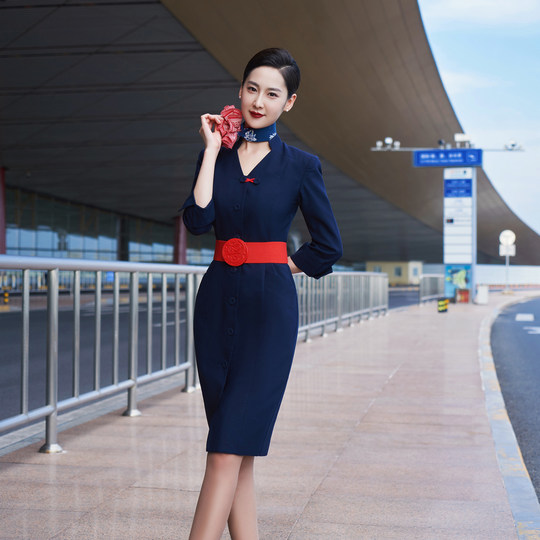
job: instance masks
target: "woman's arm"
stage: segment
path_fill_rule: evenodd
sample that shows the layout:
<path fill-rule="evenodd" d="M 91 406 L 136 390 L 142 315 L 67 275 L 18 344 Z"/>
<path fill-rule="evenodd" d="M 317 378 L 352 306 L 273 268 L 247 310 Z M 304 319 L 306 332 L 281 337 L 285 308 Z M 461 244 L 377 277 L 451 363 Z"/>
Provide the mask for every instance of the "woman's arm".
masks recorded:
<path fill-rule="evenodd" d="M 330 205 L 324 185 L 319 158 L 314 158 L 311 164 L 307 167 L 300 192 L 299 205 L 311 236 L 311 241 L 304 244 L 291 256 L 292 261 L 298 268 L 309 276 L 317 279 L 331 272 L 333 264 L 342 257 L 342 244 L 337 224 Z"/>
<path fill-rule="evenodd" d="M 213 184 L 216 161 L 221 147 L 221 134 L 216 130 L 211 129 L 223 121 L 222 116 L 206 114 L 201 116 L 201 127 L 199 131 L 204 142 L 206 148 L 199 154 L 192 191 L 180 209 L 183 213 L 183 221 L 188 230 L 195 235 L 204 234 L 211 229 L 215 220 L 215 211 L 213 201 Z"/>
<path fill-rule="evenodd" d="M 223 120 L 221 116 L 217 115 L 206 114 L 201 116 L 201 127 L 199 132 L 205 144 L 205 148 L 202 162 L 193 192 L 194 198 L 198 207 L 205 208 L 209 204 L 212 199 L 213 193 L 213 183 L 216 160 L 221 146 L 221 134 L 216 130 L 212 131 L 216 124 L 220 124 Z"/>

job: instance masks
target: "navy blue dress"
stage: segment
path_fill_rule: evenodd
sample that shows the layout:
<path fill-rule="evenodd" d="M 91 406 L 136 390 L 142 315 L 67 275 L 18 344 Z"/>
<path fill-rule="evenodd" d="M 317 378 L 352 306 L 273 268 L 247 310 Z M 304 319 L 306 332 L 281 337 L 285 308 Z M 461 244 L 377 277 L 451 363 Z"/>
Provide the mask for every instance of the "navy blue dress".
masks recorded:
<path fill-rule="evenodd" d="M 288 264 L 264 263 L 246 264 L 236 267 L 230 266 L 225 262 L 213 261 L 204 276 L 197 295 L 194 318 L 194 333 L 197 364 L 209 428 L 206 451 L 254 456 L 267 455 L 273 429 L 288 379 L 297 340 L 298 322 L 298 305 L 295 285 Z M 295 264 L 308 275 L 317 278 L 328 274 L 342 253 L 341 238 L 325 191 L 319 158 L 285 144 L 276 135 L 270 142 L 271 151 L 246 177 L 242 171 L 237 152 L 241 139 L 232 149 L 222 148 L 216 162 L 212 201 L 204 208 L 197 206 L 192 193 L 185 202 L 183 220 L 188 230 L 194 234 L 203 234 L 213 227 L 217 240 L 240 238 L 247 242 L 286 241 L 291 222 L 300 207 L 311 236 L 311 242 L 304 244 L 292 257 Z M 196 179 L 202 159 L 201 152 L 195 175 Z"/>

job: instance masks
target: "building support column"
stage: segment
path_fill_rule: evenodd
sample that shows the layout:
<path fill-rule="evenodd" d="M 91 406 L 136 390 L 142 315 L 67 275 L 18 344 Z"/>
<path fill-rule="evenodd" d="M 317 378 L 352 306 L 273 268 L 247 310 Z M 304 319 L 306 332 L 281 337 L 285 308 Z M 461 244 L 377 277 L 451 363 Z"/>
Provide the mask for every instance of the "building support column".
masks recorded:
<path fill-rule="evenodd" d="M 177 216 L 175 219 L 175 234 L 174 241 L 173 264 L 187 264 L 187 231 L 181 216 Z"/>
<path fill-rule="evenodd" d="M 122 261 L 129 261 L 129 219 L 124 216 L 119 216 L 117 219 L 117 260 Z"/>
<path fill-rule="evenodd" d="M 5 175 L 6 167 L 0 167 L 0 254 L 6 254 L 6 196 Z"/>

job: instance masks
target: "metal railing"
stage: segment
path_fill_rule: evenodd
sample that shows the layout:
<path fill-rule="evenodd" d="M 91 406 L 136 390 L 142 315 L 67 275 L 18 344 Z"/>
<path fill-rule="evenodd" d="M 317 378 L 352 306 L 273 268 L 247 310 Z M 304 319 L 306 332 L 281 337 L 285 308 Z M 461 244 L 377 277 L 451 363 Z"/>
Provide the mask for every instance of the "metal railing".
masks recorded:
<path fill-rule="evenodd" d="M 41 452 L 57 452 L 61 450 L 57 442 L 57 416 L 60 412 L 104 398 L 121 391 L 127 391 L 127 409 L 123 415 L 136 416 L 140 414 L 137 408 L 137 385 L 185 371 L 187 390 L 196 384 L 191 326 L 195 292 L 205 267 L 99 261 L 0 256 L 0 267 L 10 274 L 10 281 L 20 293 L 21 334 L 20 389 L 20 413 L 0 421 L 0 432 L 45 418 L 46 441 Z M 46 290 L 46 404 L 29 410 L 29 366 L 31 273 L 39 275 L 44 273 Z M 72 312 L 72 355 L 70 368 L 72 377 L 71 397 L 58 401 L 59 311 L 59 282 L 70 283 L 69 308 Z M 81 313 L 88 307 L 93 318 L 92 388 L 82 393 L 80 388 L 81 358 Z M 103 386 L 101 373 L 104 366 L 102 337 L 104 309 L 110 319 L 111 381 Z M 158 325 L 160 331 L 159 362 L 155 363 L 153 311 L 156 299 L 161 316 Z M 143 312 L 146 318 L 146 352 L 146 364 L 139 364 L 139 346 L 143 344 L 139 330 L 139 317 Z M 120 354 L 121 310 L 125 320 L 124 306 L 128 304 L 127 323 L 127 350 L 122 359 Z M 81 276 L 84 272 L 86 279 L 85 287 L 93 290 L 90 300 L 81 305 Z M 168 332 L 168 304 L 173 304 L 172 332 Z M 112 288 L 107 292 L 102 279 L 105 272 L 110 279 Z M 121 360 L 127 364 L 125 377 L 120 377 Z M 185 313 L 185 322 L 181 339 L 181 313 Z M 121 292 L 121 281 L 128 284 Z M 89 287 L 91 273 L 94 279 Z M 155 276 L 158 282 L 154 285 Z"/>
<path fill-rule="evenodd" d="M 428 301 L 435 300 L 444 296 L 444 275 L 440 274 L 422 274 L 420 278 L 419 291 L 419 303 L 421 304 Z"/>
<path fill-rule="evenodd" d="M 349 326 L 355 322 L 388 312 L 388 274 L 361 272 L 337 272 L 315 281 L 303 274 L 294 276 L 298 294 L 299 306 L 299 338 L 308 341 L 312 335 L 324 335 L 329 331 L 338 331 L 344 326 Z"/>
<path fill-rule="evenodd" d="M 198 381 L 194 360 L 193 331 L 193 314 L 196 290 L 207 267 L 158 264 L 0 256 L 0 283 L 5 283 L 6 275 L 18 297 L 20 312 L 20 335 L 11 335 L 11 339 L 20 339 L 20 385 L 18 413 L 0 420 L 0 433 L 45 418 L 45 443 L 39 451 L 50 453 L 59 452 L 57 419 L 58 413 L 93 402 L 123 391 L 127 391 L 126 416 L 138 416 L 136 386 L 185 371 L 185 391 L 197 387 Z M 388 312 L 388 279 L 385 273 L 336 272 L 319 280 L 313 280 L 304 275 L 294 276 L 298 292 L 300 322 L 298 338 L 307 340 L 312 336 L 338 330 L 357 321 Z M 37 289 L 31 285 L 31 274 L 43 276 L 38 290 L 46 290 L 46 393 L 44 405 L 30 408 L 30 292 Z M 72 346 L 67 359 L 64 351 L 62 370 L 69 369 L 71 377 L 70 397 L 59 400 L 59 314 L 69 319 L 70 331 L 62 333 L 60 343 L 70 338 Z M 93 343 L 91 354 L 81 343 L 81 315 L 93 318 L 91 327 L 86 323 L 86 334 L 91 332 Z M 93 383 L 90 389 L 81 389 L 81 372 L 90 370 Z M 60 295 L 60 282 L 64 283 L 69 294 Z M 127 339 L 127 347 L 122 347 L 120 337 L 121 332 Z M 0 367 L 3 362 L 2 345 L 0 341 Z M 154 324 L 154 311 L 158 312 L 159 320 Z M 145 331 L 139 331 L 141 317 Z M 81 275 L 86 276 L 83 290 Z M 105 344 L 105 330 L 109 343 Z"/>

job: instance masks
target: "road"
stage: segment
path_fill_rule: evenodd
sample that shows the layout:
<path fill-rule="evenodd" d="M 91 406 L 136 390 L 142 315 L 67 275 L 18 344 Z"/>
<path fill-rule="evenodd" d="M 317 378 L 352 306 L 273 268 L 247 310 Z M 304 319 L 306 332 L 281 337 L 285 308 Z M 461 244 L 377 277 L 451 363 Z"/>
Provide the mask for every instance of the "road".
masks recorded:
<path fill-rule="evenodd" d="M 418 297 L 419 293 L 417 288 L 402 287 L 402 288 L 397 287 L 395 288 L 389 288 L 389 309 L 394 309 L 404 307 L 418 303 Z"/>
<path fill-rule="evenodd" d="M 540 317 L 540 298 L 510 306 L 501 313 L 492 326 L 491 345 L 495 366 L 508 413 L 526 465 L 537 494 L 540 498 Z"/>
<path fill-rule="evenodd" d="M 0 313 L 0 420 L 19 413 L 20 401 L 21 359 L 21 312 Z M 46 355 L 46 310 L 31 310 L 30 315 L 29 373 L 29 410 L 45 405 Z M 58 398 L 62 400 L 72 396 L 73 359 L 73 309 L 62 309 L 59 313 L 59 341 L 58 345 L 59 371 Z M 92 303 L 81 307 L 80 328 L 80 394 L 93 390 L 94 374 L 94 343 L 95 325 L 94 308 Z M 113 317 L 111 305 L 103 305 L 102 310 L 100 354 L 101 358 L 100 386 L 104 387 L 112 384 L 112 369 Z M 120 307 L 119 322 L 119 380 L 128 379 L 128 342 L 129 306 L 122 303 Z M 153 309 L 152 355 L 153 371 L 159 370 L 161 361 L 161 303 L 154 302 Z M 139 374 L 146 373 L 146 332 L 147 317 L 146 304 L 139 307 L 139 336 L 138 359 Z M 167 306 L 167 366 L 174 365 L 174 304 L 170 301 Z M 185 308 L 182 302 L 180 308 L 180 351 L 182 351 L 185 338 Z"/>

